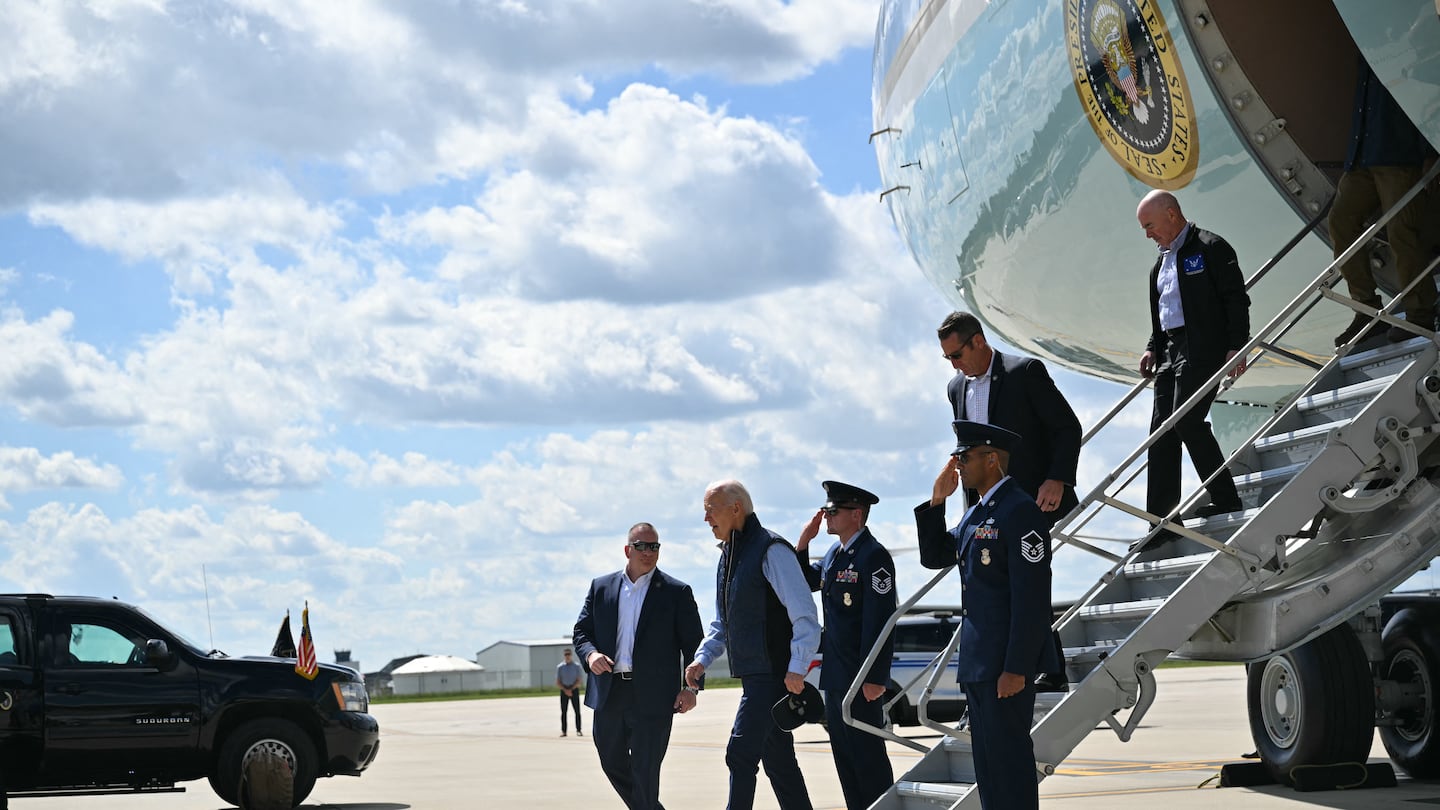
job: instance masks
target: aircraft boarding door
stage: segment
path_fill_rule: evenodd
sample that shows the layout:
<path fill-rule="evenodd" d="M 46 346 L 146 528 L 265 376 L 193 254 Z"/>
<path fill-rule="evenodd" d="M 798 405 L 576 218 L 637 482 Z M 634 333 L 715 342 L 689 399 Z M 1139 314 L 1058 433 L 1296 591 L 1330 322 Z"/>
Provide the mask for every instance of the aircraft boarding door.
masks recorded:
<path fill-rule="evenodd" d="M 11 609 L 0 609 L 0 767 L 4 768 L 4 784 L 11 788 L 24 785 L 24 775 L 36 773 L 42 749 L 43 705 L 37 682 L 34 650 L 28 642 L 21 616 Z"/>

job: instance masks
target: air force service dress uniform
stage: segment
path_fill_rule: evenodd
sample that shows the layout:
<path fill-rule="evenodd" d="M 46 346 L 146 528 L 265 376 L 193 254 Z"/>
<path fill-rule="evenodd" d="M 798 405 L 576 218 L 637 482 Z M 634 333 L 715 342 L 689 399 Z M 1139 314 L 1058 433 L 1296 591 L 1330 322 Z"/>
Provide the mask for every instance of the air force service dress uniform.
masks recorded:
<path fill-rule="evenodd" d="M 1030 730 L 1035 702 L 1034 675 L 1059 670 L 1061 663 L 1051 641 L 1051 580 L 1049 522 L 1033 500 L 1007 475 L 990 489 L 953 530 L 946 530 L 944 504 L 932 507 L 928 501 L 914 509 L 923 566 L 933 569 L 957 564 L 962 583 L 962 623 L 958 678 L 967 696 L 974 761 L 982 806 L 988 810 L 1021 810 L 1038 807 L 1038 784 Z M 1018 434 L 975 422 L 955 421 L 958 444 L 955 454 L 986 444 L 1007 452 L 1020 444 Z M 997 680 L 1006 672 L 1025 677 L 1025 688 L 1004 700 L 997 697 Z"/>
<path fill-rule="evenodd" d="M 807 551 L 796 552 L 811 590 L 821 592 L 824 622 L 821 650 L 823 657 L 820 685 L 824 692 L 826 717 L 833 757 L 848 809 L 867 808 L 893 784 L 893 772 L 883 739 L 843 723 L 842 700 L 897 604 L 893 558 L 865 527 L 844 543 L 836 542 L 819 563 L 811 563 Z M 878 503 L 878 497 L 858 487 L 827 480 L 822 484 L 828 495 L 825 507 L 857 508 Z M 858 693 L 850 707 L 853 719 L 883 728 L 883 697 L 871 702 Z M 887 635 L 885 645 L 864 679 L 868 683 L 889 685 L 894 640 Z"/>

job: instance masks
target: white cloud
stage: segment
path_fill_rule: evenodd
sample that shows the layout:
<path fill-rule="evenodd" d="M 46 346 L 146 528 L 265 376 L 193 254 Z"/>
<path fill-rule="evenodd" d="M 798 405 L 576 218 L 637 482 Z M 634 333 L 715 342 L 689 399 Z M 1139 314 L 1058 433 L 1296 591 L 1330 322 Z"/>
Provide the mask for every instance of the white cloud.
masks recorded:
<path fill-rule="evenodd" d="M 120 468 L 112 464 L 99 464 L 89 459 L 80 458 L 65 450 L 45 457 L 37 448 L 0 446 L 0 492 L 63 488 L 117 489 L 123 482 L 124 476 Z"/>
<path fill-rule="evenodd" d="M 348 451 L 342 451 L 336 454 L 336 461 L 352 471 L 345 481 L 351 486 L 359 488 L 372 487 L 402 488 L 455 486 L 461 483 L 463 471 L 460 466 L 452 462 L 432 459 L 419 452 L 406 452 L 398 459 L 380 452 L 371 452 L 367 459 Z"/>
<path fill-rule="evenodd" d="M 760 83 L 795 78 L 870 38 L 876 11 L 873 0 L 614 0 L 568 0 L 536 6 L 513 2 L 460 4 L 251 0 L 204 0 L 195 3 L 123 2 L 92 3 L 11 0 L 0 13 L 0 98 L 8 110 L 0 142 L 8 158 L 0 168 L 0 205 L 41 199 L 74 200 L 96 195 L 151 199 L 197 188 L 221 188 L 276 163 L 341 167 L 376 187 L 391 189 L 454 172 L 438 155 L 455 130 L 475 129 L 492 141 L 525 127 L 532 97 L 565 98 L 588 92 L 584 77 L 628 73 L 654 66 L 675 74 L 713 74 Z"/>
<path fill-rule="evenodd" d="M 137 408 L 135 391 L 115 363 L 92 346 L 69 339 L 67 335 L 73 325 L 74 315 L 59 309 L 36 321 L 29 321 L 16 309 L 0 311 L 0 344 L 6 347 L 0 355 L 0 399 L 10 404 L 20 415 L 62 426 L 89 425 L 115 426 L 136 424 L 144 418 Z"/>

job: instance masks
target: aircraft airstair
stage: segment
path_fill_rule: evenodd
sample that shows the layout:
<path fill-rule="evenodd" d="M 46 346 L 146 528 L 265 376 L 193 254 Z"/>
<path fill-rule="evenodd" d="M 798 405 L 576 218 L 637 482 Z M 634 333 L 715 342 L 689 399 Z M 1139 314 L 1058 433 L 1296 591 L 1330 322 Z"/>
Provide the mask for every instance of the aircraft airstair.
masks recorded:
<path fill-rule="evenodd" d="M 1312 379 L 1277 405 L 1272 416 L 1227 460 L 1247 509 L 1239 513 L 1181 520 L 1203 502 L 1204 488 L 1195 489 L 1169 516 L 1150 515 L 1121 496 L 1143 473 L 1146 450 L 1200 399 L 1194 396 L 1055 528 L 1055 542 L 1100 555 L 1114 564 L 1056 624 L 1066 655 L 1070 692 L 1038 696 L 1033 740 L 1039 778 L 1052 773 L 1083 739 L 1102 722 L 1127 742 L 1156 697 L 1155 667 L 1170 655 L 1213 660 L 1256 661 L 1293 648 L 1341 624 L 1428 564 L 1440 546 L 1440 363 L 1437 334 L 1389 314 L 1402 295 L 1378 312 L 1335 292 L 1341 262 L 1365 245 L 1408 197 L 1370 229 L 1258 333 L 1236 360 L 1287 362 L 1315 370 Z M 925 720 L 943 739 L 871 807 L 878 808 L 980 808 L 968 733 Z M 1284 334 L 1316 306 L 1328 300 L 1412 332 L 1413 338 L 1393 344 L 1383 337 L 1341 347 L 1332 358 L 1306 356 L 1283 345 Z M 1085 526 L 1120 514 L 1154 527 L 1124 555 L 1110 553 L 1082 535 Z M 927 674 L 933 688 L 958 643 L 958 635 Z M 1087 441 L 1143 390 L 1137 385 L 1086 437 Z M 896 617 L 945 577 L 944 571 L 897 611 Z M 1250 280 L 1252 286 L 1288 251 L 1289 245 Z M 1228 367 L 1212 376 L 1210 388 L 1225 382 Z M 918 747 L 910 740 L 867 727 L 891 740 Z M 1318 222 L 1318 218 L 1289 243 L 1293 246 Z"/>

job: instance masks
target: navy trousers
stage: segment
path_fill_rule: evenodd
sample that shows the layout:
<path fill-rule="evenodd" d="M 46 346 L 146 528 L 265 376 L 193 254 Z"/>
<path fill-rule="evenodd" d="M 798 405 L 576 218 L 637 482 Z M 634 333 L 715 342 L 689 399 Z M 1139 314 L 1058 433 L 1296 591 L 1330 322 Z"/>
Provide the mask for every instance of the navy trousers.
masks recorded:
<path fill-rule="evenodd" d="M 762 762 L 782 810 L 813 810 L 795 754 L 792 734 L 781 730 L 773 721 L 771 709 L 785 692 L 783 676 L 742 676 L 742 695 L 726 753 L 726 762 L 730 775 L 728 810 L 751 810 L 756 789 L 758 768 Z"/>
<path fill-rule="evenodd" d="M 826 690 L 825 695 L 826 718 L 833 755 L 847 810 L 865 810 L 890 787 L 894 780 L 892 767 L 882 738 L 845 724 L 842 715 L 843 690 Z M 875 701 L 866 701 L 860 693 L 850 708 L 853 719 L 883 728 L 883 697 Z"/>
<path fill-rule="evenodd" d="M 967 698 L 973 754 L 981 805 L 984 810 L 1037 810 L 1039 806 L 1037 777 L 1032 739 L 1030 733 L 1035 702 L 1034 686 L 1028 683 L 1020 693 L 1004 699 L 997 698 L 997 682 L 992 681 L 962 683 Z"/>
<path fill-rule="evenodd" d="M 594 714 L 592 721 L 592 738 L 596 747 L 603 771 L 619 796 L 630 810 L 664 810 L 659 798 L 661 765 L 667 749 L 673 722 L 673 711 L 659 714 L 639 710 L 632 683 L 615 678 L 604 703 Z"/>

